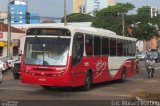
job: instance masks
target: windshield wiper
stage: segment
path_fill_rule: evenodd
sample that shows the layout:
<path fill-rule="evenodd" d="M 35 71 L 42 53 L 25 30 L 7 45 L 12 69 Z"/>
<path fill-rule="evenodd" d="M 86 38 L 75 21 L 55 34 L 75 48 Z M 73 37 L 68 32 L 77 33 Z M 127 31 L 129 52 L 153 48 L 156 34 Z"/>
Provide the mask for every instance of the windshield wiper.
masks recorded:
<path fill-rule="evenodd" d="M 43 58 L 43 66 L 44 64 L 44 50 L 43 45 L 40 40 L 36 35 L 35 38 L 37 38 L 38 41 L 42 50 Z"/>

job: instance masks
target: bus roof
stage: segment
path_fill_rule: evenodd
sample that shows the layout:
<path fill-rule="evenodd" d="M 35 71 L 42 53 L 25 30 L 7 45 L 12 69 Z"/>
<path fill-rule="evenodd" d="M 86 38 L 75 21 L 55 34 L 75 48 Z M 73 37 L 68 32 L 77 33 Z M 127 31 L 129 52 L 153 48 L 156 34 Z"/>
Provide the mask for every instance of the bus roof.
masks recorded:
<path fill-rule="evenodd" d="M 129 37 L 121 36 L 116 34 L 116 33 L 109 30 L 107 30 L 100 28 L 88 27 L 84 27 L 70 26 L 38 26 L 34 27 L 30 27 L 29 29 L 34 28 L 62 28 L 70 30 L 73 34 L 74 31 L 74 33 L 79 32 L 83 33 L 88 34 L 99 36 L 102 36 L 111 38 L 115 38 L 119 39 L 128 40 L 136 41 L 137 39 Z"/>

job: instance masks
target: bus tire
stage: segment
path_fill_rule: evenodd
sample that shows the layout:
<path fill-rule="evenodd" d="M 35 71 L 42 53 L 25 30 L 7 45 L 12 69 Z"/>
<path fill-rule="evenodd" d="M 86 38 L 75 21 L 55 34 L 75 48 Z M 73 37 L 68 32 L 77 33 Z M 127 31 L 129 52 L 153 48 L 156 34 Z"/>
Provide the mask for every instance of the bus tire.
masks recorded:
<path fill-rule="evenodd" d="M 126 69 L 125 67 L 122 69 L 121 80 L 120 80 L 123 84 L 126 80 Z"/>
<path fill-rule="evenodd" d="M 2 76 L 3 78 L 2 71 L 0 68 L 0 79 L 1 77 L 0 81 L 0 85 L 2 82 L 2 78 L 3 80 Z"/>
<path fill-rule="evenodd" d="M 51 86 L 41 86 L 44 88 L 42 89 L 49 90 L 51 89 Z"/>
<path fill-rule="evenodd" d="M 89 72 L 87 72 L 85 80 L 85 83 L 83 87 L 82 86 L 82 90 L 87 91 L 91 89 L 92 83 L 92 74 L 89 70 Z"/>
<path fill-rule="evenodd" d="M 15 80 L 20 79 L 20 75 L 19 75 L 15 73 L 14 72 L 13 76 Z"/>
<path fill-rule="evenodd" d="M 137 74 L 139 74 L 140 68 L 138 64 L 136 66 L 136 70 Z"/>

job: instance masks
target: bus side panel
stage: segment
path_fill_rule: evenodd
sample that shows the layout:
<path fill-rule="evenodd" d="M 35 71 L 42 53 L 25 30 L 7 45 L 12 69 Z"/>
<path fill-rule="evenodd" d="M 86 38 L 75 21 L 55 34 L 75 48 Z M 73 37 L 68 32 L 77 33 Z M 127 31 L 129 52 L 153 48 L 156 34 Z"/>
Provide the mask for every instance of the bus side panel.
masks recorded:
<path fill-rule="evenodd" d="M 87 58 L 85 57 L 83 57 L 81 61 L 79 62 L 81 63 L 76 64 L 78 65 L 72 66 L 71 75 L 71 82 L 73 86 L 80 86 L 84 85 L 86 73 L 88 68 L 88 64 L 93 64 L 93 62 L 89 62 Z"/>
<path fill-rule="evenodd" d="M 95 60 L 94 61 L 94 68 L 92 69 L 94 69 L 93 73 L 94 71 L 93 76 L 93 83 L 97 83 L 107 81 L 109 79 L 108 66 L 108 57 L 106 56 L 101 56 L 103 57 L 98 56 L 94 56 L 94 59 L 92 60 L 91 61 Z"/>
<path fill-rule="evenodd" d="M 94 56 L 92 57 L 83 57 L 82 61 L 77 65 L 72 68 L 72 76 L 71 80 L 72 80 L 74 86 L 77 86 L 84 85 L 86 73 L 87 71 L 91 70 L 93 74 L 92 73 L 93 77 L 92 76 L 93 80 L 93 83 L 97 83 L 101 82 L 114 80 L 121 79 L 122 73 L 123 68 L 126 67 L 127 72 L 126 73 L 126 77 L 130 77 L 136 74 L 136 66 L 134 60 L 132 59 L 124 61 L 124 64 L 123 64 L 117 69 L 117 73 L 113 76 L 111 75 L 108 69 L 108 58 L 105 56 L 100 57 L 98 56 Z"/>
<path fill-rule="evenodd" d="M 93 66 L 92 70 L 93 68 L 93 83 L 98 83 L 108 81 L 119 79 L 121 78 L 121 72 L 122 74 L 121 68 L 119 69 L 118 70 L 115 76 L 112 76 L 110 73 L 108 65 L 108 57 L 106 56 L 101 56 L 103 57 L 97 56 L 92 57 L 94 58 L 90 58 L 90 61 L 94 61 L 92 68 Z"/>
<path fill-rule="evenodd" d="M 131 77 L 137 74 L 136 69 L 136 63 L 135 59 L 129 59 L 131 60 L 127 60 L 126 65 L 125 65 L 127 69 L 126 76 L 127 77 Z"/>
<path fill-rule="evenodd" d="M 113 77 L 110 73 L 108 69 L 108 76 L 107 74 L 108 79 L 107 77 L 106 81 L 117 80 L 122 78 L 122 76 L 123 68 L 126 67 L 126 77 L 131 77 L 136 74 L 136 63 L 134 59 L 129 59 L 125 61 L 124 62 L 117 70 L 117 72 Z"/>
<path fill-rule="evenodd" d="M 72 69 L 71 74 L 72 72 L 71 78 L 72 84 L 75 86 L 79 86 L 84 85 L 86 76 L 86 74 L 89 70 L 90 71 L 92 72 L 92 82 L 95 83 L 102 82 L 106 81 L 109 77 L 108 78 L 109 74 L 107 71 L 108 69 L 108 60 L 106 56 L 105 57 L 95 56 L 86 56 L 88 57 L 83 57 L 80 63 L 75 66 L 72 67 Z"/>

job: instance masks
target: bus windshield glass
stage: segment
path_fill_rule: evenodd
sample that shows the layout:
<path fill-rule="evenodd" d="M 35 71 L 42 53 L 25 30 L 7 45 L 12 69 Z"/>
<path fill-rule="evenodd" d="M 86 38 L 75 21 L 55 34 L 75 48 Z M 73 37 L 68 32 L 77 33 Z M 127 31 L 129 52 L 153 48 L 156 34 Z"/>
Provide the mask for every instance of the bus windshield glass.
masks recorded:
<path fill-rule="evenodd" d="M 27 37 L 26 40 L 25 44 L 24 57 L 24 62 L 25 64 L 40 65 L 52 66 L 55 65 L 62 66 L 67 65 L 68 53 L 69 52 L 70 38 L 66 38 L 52 37 Z"/>

